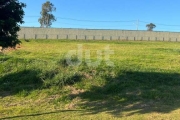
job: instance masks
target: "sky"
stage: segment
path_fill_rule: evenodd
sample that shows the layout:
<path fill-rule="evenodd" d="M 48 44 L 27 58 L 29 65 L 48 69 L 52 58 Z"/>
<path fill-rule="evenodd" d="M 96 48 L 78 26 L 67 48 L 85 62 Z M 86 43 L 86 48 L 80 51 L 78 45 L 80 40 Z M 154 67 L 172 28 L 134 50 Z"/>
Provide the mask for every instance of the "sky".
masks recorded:
<path fill-rule="evenodd" d="M 180 32 L 180 0 L 48 0 L 56 6 L 56 11 L 52 13 L 57 19 L 57 21 L 53 23 L 51 27 L 56 28 L 73 28 L 94 29 L 110 29 L 133 30 L 147 30 L 146 24 L 153 23 L 157 26 L 153 31 L 171 31 Z M 21 2 L 26 3 L 27 7 L 24 8 L 25 14 L 24 19 L 25 23 L 20 26 L 26 27 L 40 27 L 38 20 L 41 10 L 42 4 L 46 2 L 46 0 L 18 0 Z"/>

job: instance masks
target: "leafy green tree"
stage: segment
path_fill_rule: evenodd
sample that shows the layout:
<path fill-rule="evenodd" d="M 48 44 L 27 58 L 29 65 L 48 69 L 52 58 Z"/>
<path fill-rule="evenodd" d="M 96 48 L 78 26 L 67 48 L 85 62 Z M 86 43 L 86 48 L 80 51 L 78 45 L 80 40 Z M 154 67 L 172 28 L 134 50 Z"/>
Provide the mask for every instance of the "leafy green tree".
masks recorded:
<path fill-rule="evenodd" d="M 151 23 L 146 25 L 148 31 L 153 31 L 153 29 L 157 26 L 155 24 Z"/>
<path fill-rule="evenodd" d="M 53 4 L 49 1 L 45 2 L 47 3 L 42 4 L 42 8 L 41 13 L 40 11 L 41 16 L 38 21 L 39 21 L 39 22 L 41 26 L 42 27 L 46 27 L 47 28 L 51 26 L 52 24 L 52 22 L 56 21 L 56 19 L 54 15 L 51 13 L 54 11 L 56 11 L 56 9 Z"/>
<path fill-rule="evenodd" d="M 18 36 L 17 32 L 20 30 L 20 24 L 24 23 L 23 19 L 24 13 L 24 12 L 23 8 L 27 6 L 25 4 L 20 2 L 17 0 L 0 0 L 0 45 L 2 48 L 2 50 L 7 47 L 11 47 L 15 48 L 16 45 L 20 43 L 20 39 L 19 41 Z"/>

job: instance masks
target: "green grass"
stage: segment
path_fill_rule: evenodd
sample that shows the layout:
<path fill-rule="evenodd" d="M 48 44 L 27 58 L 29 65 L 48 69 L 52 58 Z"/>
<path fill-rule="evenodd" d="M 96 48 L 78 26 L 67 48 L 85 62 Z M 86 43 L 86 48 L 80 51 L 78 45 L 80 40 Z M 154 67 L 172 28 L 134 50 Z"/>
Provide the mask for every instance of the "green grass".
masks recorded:
<path fill-rule="evenodd" d="M 84 119 L 135 119 L 139 120 L 150 119 L 179 119 L 180 105 L 180 43 L 176 42 L 169 42 L 129 41 L 98 41 L 48 40 L 32 40 L 26 41 L 22 40 L 21 48 L 14 51 L 6 51 L 4 54 L 0 53 L 0 119 Z M 110 60 L 114 63 L 113 67 L 107 65 L 103 54 L 103 59 L 99 66 L 88 66 L 85 60 L 84 51 L 91 50 L 91 60 L 96 62 L 97 58 L 96 51 L 100 50 L 104 51 L 108 44 L 111 50 L 114 50 L 114 54 L 110 56 Z M 83 58 L 82 63 L 78 66 L 70 66 L 68 65 L 65 57 L 70 50 L 76 50 L 81 43 L 83 51 Z M 79 59 L 75 55 L 72 59 L 76 61 Z"/>

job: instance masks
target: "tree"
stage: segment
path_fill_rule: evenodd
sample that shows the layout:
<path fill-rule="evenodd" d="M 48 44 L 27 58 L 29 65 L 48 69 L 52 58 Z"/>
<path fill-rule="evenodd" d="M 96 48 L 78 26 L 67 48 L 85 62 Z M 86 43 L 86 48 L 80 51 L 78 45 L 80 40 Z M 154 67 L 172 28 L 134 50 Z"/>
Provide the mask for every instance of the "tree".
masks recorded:
<path fill-rule="evenodd" d="M 54 11 L 56 11 L 56 9 L 53 4 L 49 1 L 45 2 L 47 3 L 42 4 L 42 11 L 40 12 L 41 16 L 38 21 L 39 21 L 39 22 L 41 25 L 41 27 L 46 27 L 47 28 L 51 26 L 52 24 L 52 22 L 56 21 L 56 19 L 54 15 L 51 13 Z"/>
<path fill-rule="evenodd" d="M 157 26 L 155 24 L 151 23 L 146 25 L 148 31 L 153 31 L 153 29 Z"/>
<path fill-rule="evenodd" d="M 20 43 L 20 39 L 19 41 L 18 36 L 17 32 L 20 30 L 20 24 L 24 23 L 23 19 L 24 13 L 23 8 L 27 6 L 25 4 L 20 2 L 17 0 L 0 0 L 0 46 L 2 46 L 2 50 L 7 47 L 11 47 L 15 48 L 16 45 Z"/>

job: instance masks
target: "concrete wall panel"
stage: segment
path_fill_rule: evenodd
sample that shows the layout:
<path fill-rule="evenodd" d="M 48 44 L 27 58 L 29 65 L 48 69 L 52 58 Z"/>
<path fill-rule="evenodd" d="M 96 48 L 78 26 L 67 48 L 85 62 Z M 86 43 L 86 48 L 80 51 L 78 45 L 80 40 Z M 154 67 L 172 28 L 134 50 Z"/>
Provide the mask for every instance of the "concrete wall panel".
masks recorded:
<path fill-rule="evenodd" d="M 22 27 L 20 31 L 18 32 L 19 38 L 20 39 L 47 39 L 76 39 L 99 40 L 134 40 L 135 37 L 135 40 L 143 40 L 148 41 L 146 40 L 155 41 L 179 41 L 180 43 L 180 33 L 178 32 L 156 32 L 150 31 L 124 30 L 101 30 L 83 29 L 75 29 L 57 28 L 34 28 Z"/>

